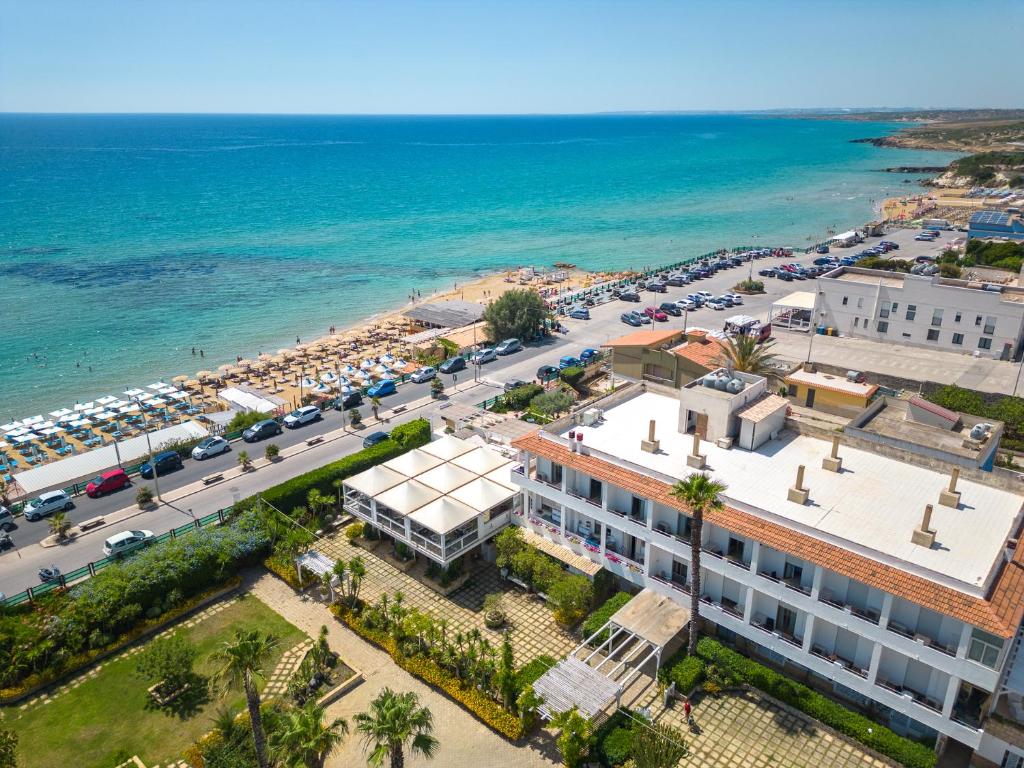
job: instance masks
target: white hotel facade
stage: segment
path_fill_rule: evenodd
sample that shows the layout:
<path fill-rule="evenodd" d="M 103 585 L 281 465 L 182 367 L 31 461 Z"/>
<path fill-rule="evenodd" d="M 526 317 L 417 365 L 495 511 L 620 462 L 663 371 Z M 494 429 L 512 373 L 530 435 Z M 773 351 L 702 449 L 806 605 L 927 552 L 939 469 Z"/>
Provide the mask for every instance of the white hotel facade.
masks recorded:
<path fill-rule="evenodd" d="M 636 385 L 606 400 L 599 419 L 584 427 L 560 422 L 515 441 L 521 464 L 512 477 L 526 497 L 511 521 L 641 587 L 690 605 L 690 516 L 668 492 L 675 482 L 700 468 L 726 484 L 724 509 L 706 513 L 702 539 L 701 615 L 712 632 L 822 689 L 874 711 L 877 718 L 904 734 L 954 739 L 975 751 L 976 760 L 1017 767 L 1024 761 L 1024 662 L 1017 659 L 1024 605 L 1024 551 L 1017 547 L 1024 497 L 1005 481 L 954 478 L 947 469 L 899 460 L 787 429 L 785 400 L 769 393 L 765 379 L 738 373 L 725 388 L 707 387 L 699 380 L 678 390 Z M 695 449 L 693 432 L 705 437 Z"/>

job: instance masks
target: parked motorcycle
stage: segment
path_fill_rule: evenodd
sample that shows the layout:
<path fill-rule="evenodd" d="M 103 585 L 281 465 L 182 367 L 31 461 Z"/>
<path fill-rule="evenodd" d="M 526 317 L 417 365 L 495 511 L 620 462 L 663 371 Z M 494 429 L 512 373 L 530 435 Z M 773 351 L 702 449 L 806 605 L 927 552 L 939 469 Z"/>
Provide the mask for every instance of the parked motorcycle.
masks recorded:
<path fill-rule="evenodd" d="M 38 570 L 38 574 L 41 582 L 45 583 L 58 582 L 60 579 L 62 574 L 60 570 L 57 566 L 53 565 L 48 568 L 45 567 Z"/>
<path fill-rule="evenodd" d="M 15 545 L 14 544 L 13 540 L 9 534 L 10 533 L 2 532 L 0 535 L 0 552 L 11 548 Z"/>

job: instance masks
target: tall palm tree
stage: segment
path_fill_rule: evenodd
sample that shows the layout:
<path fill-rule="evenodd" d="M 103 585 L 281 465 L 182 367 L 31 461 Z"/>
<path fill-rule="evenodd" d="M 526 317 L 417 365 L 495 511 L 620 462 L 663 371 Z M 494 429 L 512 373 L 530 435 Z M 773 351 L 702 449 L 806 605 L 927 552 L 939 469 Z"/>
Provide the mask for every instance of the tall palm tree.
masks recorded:
<path fill-rule="evenodd" d="M 363 736 L 364 750 L 370 749 L 367 764 L 372 768 L 379 768 L 384 765 L 385 757 L 389 758 L 390 768 L 404 768 L 404 750 L 407 744 L 411 751 L 429 760 L 435 755 L 440 742 L 432 735 L 433 727 L 432 713 L 426 708 L 420 707 L 417 696 L 413 692 L 399 693 L 385 687 L 371 703 L 369 711 L 355 715 L 356 730 Z"/>
<path fill-rule="evenodd" d="M 227 641 L 212 656 L 221 666 L 215 677 L 231 688 L 242 688 L 245 692 L 259 768 L 269 768 L 266 746 L 266 740 L 260 708 L 260 695 L 255 684 L 257 680 L 265 677 L 267 664 L 279 644 L 274 636 L 255 630 L 237 629 L 233 641 Z"/>
<path fill-rule="evenodd" d="M 686 479 L 676 483 L 670 491 L 670 495 L 685 504 L 690 510 L 692 516 L 690 577 L 691 615 L 688 648 L 689 654 L 695 654 L 697 646 L 701 588 L 701 543 L 704 511 L 721 509 L 724 505 L 720 497 L 727 487 L 724 483 L 712 479 L 710 475 L 704 472 L 690 474 Z"/>
<path fill-rule="evenodd" d="M 62 511 L 56 513 L 50 518 L 49 525 L 50 534 L 57 536 L 58 541 L 64 541 L 71 526 L 71 522 L 69 521 L 66 513 Z"/>
<path fill-rule="evenodd" d="M 770 340 L 760 344 L 753 336 L 745 335 L 740 335 L 721 342 L 722 349 L 718 362 L 722 365 L 730 367 L 736 371 L 764 376 L 771 372 L 776 355 L 770 351 L 775 342 Z"/>
<path fill-rule="evenodd" d="M 282 719 L 272 737 L 274 751 L 284 768 L 323 768 L 328 756 L 338 748 L 348 733 L 348 724 L 343 718 L 337 718 L 327 724 L 324 719 L 325 708 L 312 701 L 303 707 L 289 711 Z"/>

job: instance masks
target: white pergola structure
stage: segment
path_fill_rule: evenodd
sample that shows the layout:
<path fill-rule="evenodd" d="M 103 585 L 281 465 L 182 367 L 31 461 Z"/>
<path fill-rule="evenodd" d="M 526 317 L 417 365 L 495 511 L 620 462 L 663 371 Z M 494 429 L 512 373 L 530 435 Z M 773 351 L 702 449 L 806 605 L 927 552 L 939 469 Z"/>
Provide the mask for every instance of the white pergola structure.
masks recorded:
<path fill-rule="evenodd" d="M 816 298 L 815 292 L 810 291 L 795 291 L 772 303 L 767 321 L 775 328 L 794 330 L 806 330 L 811 327 Z"/>
<path fill-rule="evenodd" d="M 549 721 L 554 714 L 576 707 L 580 714 L 591 719 L 614 703 L 616 708 L 620 705 L 622 692 L 630 686 L 650 661 L 654 660 L 654 673 L 659 669 L 663 651 L 690 622 L 690 611 L 667 596 L 644 589 L 611 617 L 599 630 L 585 640 L 565 658 L 542 675 L 534 684 L 534 691 L 543 700 L 538 712 Z M 606 632 L 608 636 L 595 647 L 589 645 Z"/>
<path fill-rule="evenodd" d="M 334 602 L 334 587 L 338 582 L 333 572 L 335 561 L 315 550 L 311 550 L 295 558 L 297 573 L 301 582 L 303 569 L 321 580 L 326 573 L 331 575 L 328 585 L 331 602 Z"/>
<path fill-rule="evenodd" d="M 449 436 L 445 436 L 345 480 L 343 486 L 344 506 L 347 511 L 445 567 L 511 522 L 511 513 L 521 502 L 520 490 L 510 481 L 514 462 L 488 447 Z"/>

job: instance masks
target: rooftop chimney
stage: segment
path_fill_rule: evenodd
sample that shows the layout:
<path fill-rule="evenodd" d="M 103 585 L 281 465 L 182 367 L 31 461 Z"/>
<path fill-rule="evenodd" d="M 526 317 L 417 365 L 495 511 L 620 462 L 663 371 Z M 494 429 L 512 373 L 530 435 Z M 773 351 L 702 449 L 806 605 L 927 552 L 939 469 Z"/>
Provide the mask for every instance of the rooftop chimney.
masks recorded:
<path fill-rule="evenodd" d="M 806 504 L 809 497 L 809 489 L 804 487 L 804 483 L 805 465 L 799 465 L 797 470 L 796 481 L 794 485 L 788 489 L 787 497 L 789 501 L 800 504 Z"/>
<path fill-rule="evenodd" d="M 571 429 L 568 433 L 568 439 L 569 447 L 571 452 L 576 452 L 576 431 Z"/>
<path fill-rule="evenodd" d="M 958 508 L 960 503 L 960 494 L 956 489 L 960 471 L 959 467 L 953 467 L 948 488 L 940 492 L 939 501 L 940 505 L 946 506 L 954 508 Z"/>
<path fill-rule="evenodd" d="M 838 457 L 839 441 L 839 435 L 833 435 L 831 454 L 822 460 L 822 468 L 826 470 L 838 473 L 842 471 L 842 458 Z"/>
<path fill-rule="evenodd" d="M 913 531 L 911 539 L 911 543 L 924 547 L 931 548 L 935 542 L 936 532 L 930 528 L 931 518 L 933 510 L 933 506 L 929 503 L 925 508 L 923 517 L 919 528 Z"/>
<path fill-rule="evenodd" d="M 699 470 L 705 468 L 706 457 L 700 454 L 700 435 L 694 431 L 693 440 L 693 445 L 691 453 L 686 457 L 686 462 L 689 467 Z"/>
<path fill-rule="evenodd" d="M 648 438 L 641 441 L 641 450 L 650 453 L 657 453 L 660 447 L 659 442 L 655 436 L 655 428 L 656 424 L 654 418 L 649 421 Z"/>

